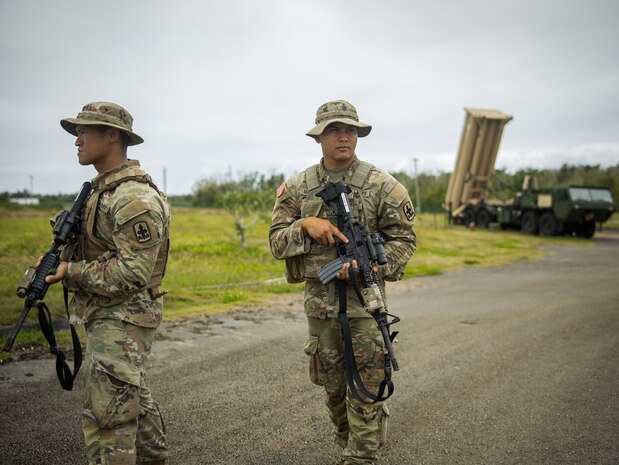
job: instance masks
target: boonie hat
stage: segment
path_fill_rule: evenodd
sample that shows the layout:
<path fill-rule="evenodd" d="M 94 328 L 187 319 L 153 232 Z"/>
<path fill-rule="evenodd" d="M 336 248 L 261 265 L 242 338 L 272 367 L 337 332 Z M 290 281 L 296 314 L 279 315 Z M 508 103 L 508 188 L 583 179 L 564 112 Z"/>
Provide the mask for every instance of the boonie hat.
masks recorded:
<path fill-rule="evenodd" d="M 106 102 L 92 102 L 84 106 L 81 112 L 79 112 L 76 118 L 65 118 L 60 121 L 61 126 L 72 135 L 77 136 L 76 129 L 77 125 L 102 125 L 116 128 L 126 133 L 129 137 L 129 141 L 128 145 L 136 145 L 145 142 L 140 136 L 133 132 L 132 127 L 133 119 L 130 113 L 121 106 L 114 103 Z"/>
<path fill-rule="evenodd" d="M 305 135 L 312 137 L 322 134 L 327 125 L 336 122 L 340 122 L 349 125 L 358 127 L 358 137 L 366 137 L 370 132 L 373 126 L 361 122 L 360 124 L 356 109 L 351 103 L 343 100 L 338 100 L 325 103 L 318 108 L 315 121 L 316 126 Z"/>

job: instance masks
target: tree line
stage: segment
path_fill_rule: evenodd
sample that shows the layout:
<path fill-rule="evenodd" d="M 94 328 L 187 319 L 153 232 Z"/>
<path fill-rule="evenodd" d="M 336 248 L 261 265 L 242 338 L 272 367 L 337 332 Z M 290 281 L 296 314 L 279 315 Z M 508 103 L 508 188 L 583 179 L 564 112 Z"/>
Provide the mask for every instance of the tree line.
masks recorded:
<path fill-rule="evenodd" d="M 241 203 L 248 207 L 246 211 L 270 210 L 273 204 L 277 187 L 286 179 L 282 173 L 268 174 L 251 172 L 240 176 L 236 179 L 211 177 L 199 180 L 193 187 L 190 194 L 169 196 L 170 203 L 174 206 L 187 206 L 217 208 L 240 208 Z M 511 173 L 504 170 L 496 170 L 490 193 L 499 198 L 510 199 L 521 189 L 525 175 L 536 175 L 540 187 L 564 187 L 572 185 L 583 185 L 609 188 L 617 204 L 619 204 L 619 164 L 604 169 L 598 165 L 572 165 L 564 164 L 558 169 L 524 169 Z M 442 212 L 443 206 L 451 172 L 427 173 L 420 173 L 416 179 L 412 174 L 401 171 L 390 173 L 407 188 L 416 206 L 416 180 L 419 189 L 419 200 L 422 206 L 422 211 L 431 212 Z M 75 194 L 59 194 L 57 195 L 35 195 L 40 201 L 41 208 L 61 207 L 74 200 Z M 13 193 L 5 192 L 0 193 L 0 204 L 8 204 L 10 198 L 32 196 L 27 190 Z"/>
<path fill-rule="evenodd" d="M 505 170 L 496 170 L 490 193 L 497 198 L 508 199 L 513 197 L 522 187 L 525 176 L 534 174 L 540 187 L 566 187 L 572 185 L 583 185 L 610 188 L 615 202 L 619 204 L 619 164 L 604 169 L 597 165 L 571 165 L 565 164 L 558 169 L 522 169 L 510 174 Z M 194 206 L 217 208 L 224 207 L 226 198 L 242 195 L 252 199 L 255 208 L 261 207 L 270 210 L 273 204 L 276 189 L 284 180 L 284 174 L 272 174 L 268 176 L 260 173 L 249 173 L 234 181 L 228 179 L 221 181 L 214 177 L 201 180 L 196 184 L 190 197 L 190 202 Z M 451 172 L 427 173 L 419 173 L 417 179 L 411 174 L 400 171 L 390 173 L 407 188 L 415 205 L 421 204 L 423 212 L 442 212 Z M 419 203 L 415 197 L 417 193 L 418 185 Z M 188 198 L 183 195 L 183 201 L 188 202 Z M 176 197 L 171 197 L 173 205 Z"/>
<path fill-rule="evenodd" d="M 277 187 L 286 179 L 281 173 L 267 175 L 259 172 L 249 172 L 235 180 L 212 177 L 199 180 L 194 186 L 191 194 L 169 197 L 170 203 L 175 206 L 218 208 L 226 210 L 231 214 L 238 237 L 242 246 L 246 246 L 246 230 L 259 221 L 269 221 Z M 525 176 L 532 175 L 536 177 L 540 188 L 551 187 L 564 187 L 575 185 L 610 188 L 615 202 L 619 205 L 619 164 L 604 169 L 597 165 L 569 165 L 565 164 L 558 169 L 523 169 L 511 174 L 505 170 L 496 170 L 490 191 L 492 196 L 505 200 L 512 198 L 522 187 Z M 421 173 L 415 178 L 410 174 L 401 171 L 390 173 L 407 188 L 415 206 L 424 212 L 444 212 L 444 201 L 451 173 Z M 61 209 L 74 199 L 74 195 L 36 195 L 40 202 L 39 206 L 25 208 L 56 208 Z M 9 202 L 10 198 L 32 196 L 27 190 L 11 194 L 7 192 L 0 193 L 0 205 L 10 208 L 22 208 Z"/>

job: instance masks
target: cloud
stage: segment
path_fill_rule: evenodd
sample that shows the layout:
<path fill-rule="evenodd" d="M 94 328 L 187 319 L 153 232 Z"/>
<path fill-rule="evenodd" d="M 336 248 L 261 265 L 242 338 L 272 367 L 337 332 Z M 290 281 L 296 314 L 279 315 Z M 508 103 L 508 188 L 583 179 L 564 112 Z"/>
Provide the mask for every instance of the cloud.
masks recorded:
<path fill-rule="evenodd" d="M 147 142 L 129 152 L 161 183 L 164 166 L 167 170 L 169 194 L 187 193 L 199 178 L 239 171 L 296 172 L 319 158 L 318 146 L 303 134 L 311 127 L 316 107 L 327 100 L 343 98 L 355 103 L 362 119 L 374 125 L 372 135 L 358 145 L 359 155 L 388 169 L 406 169 L 417 156 L 420 171 L 450 171 L 453 167 L 466 107 L 496 108 L 515 116 L 505 130 L 497 165 L 516 169 L 524 159 L 556 166 L 579 158 L 571 152 L 609 144 L 608 152 L 594 155 L 603 164 L 616 164 L 619 120 L 619 61 L 616 56 L 618 5 L 613 1 L 524 1 L 513 4 L 486 1 L 448 2 L 344 0 L 340 1 L 232 0 L 227 2 L 112 0 L 103 5 L 77 0 L 38 2 L 31 0 L 6 0 L 0 3 L 0 56 L 4 65 L 0 79 L 1 191 L 25 188 L 32 174 L 39 192 L 73 192 L 94 173 L 92 168 L 76 166 L 73 139 L 61 130 L 58 120 L 75 114 L 88 101 L 109 100 L 122 104 L 135 116 L 135 129 Z"/>

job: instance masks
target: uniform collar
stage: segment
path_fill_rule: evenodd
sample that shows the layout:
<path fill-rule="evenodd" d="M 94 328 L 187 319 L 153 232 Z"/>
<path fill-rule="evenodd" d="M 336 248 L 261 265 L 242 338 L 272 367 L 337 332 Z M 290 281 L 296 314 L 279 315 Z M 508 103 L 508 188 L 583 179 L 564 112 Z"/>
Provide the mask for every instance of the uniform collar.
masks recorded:
<path fill-rule="evenodd" d="M 126 169 L 133 168 L 138 169 L 140 168 L 140 164 L 138 160 L 128 159 L 127 160 L 113 168 L 105 172 L 98 175 L 92 179 L 92 183 L 93 187 L 98 186 L 96 187 L 103 188 L 106 184 L 106 180 L 118 173 Z"/>
<path fill-rule="evenodd" d="M 328 172 L 324 165 L 324 157 L 320 161 L 318 168 L 318 176 L 321 183 L 325 183 L 328 177 Z M 354 155 L 353 160 L 351 164 L 348 168 L 345 175 L 345 180 L 350 179 L 359 165 L 359 161 L 356 155 Z"/>

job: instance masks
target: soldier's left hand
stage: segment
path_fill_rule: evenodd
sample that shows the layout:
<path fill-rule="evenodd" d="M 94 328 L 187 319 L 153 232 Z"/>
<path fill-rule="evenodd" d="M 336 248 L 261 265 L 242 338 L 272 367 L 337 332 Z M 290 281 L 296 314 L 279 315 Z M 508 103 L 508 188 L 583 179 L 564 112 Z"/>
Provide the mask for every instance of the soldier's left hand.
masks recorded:
<path fill-rule="evenodd" d="M 68 268 L 68 261 L 60 261 L 60 262 L 56 270 L 55 274 L 49 275 L 45 278 L 45 282 L 49 284 L 53 284 L 63 280 L 67 274 Z"/>
<path fill-rule="evenodd" d="M 352 260 L 352 262 L 348 262 L 344 263 L 340 272 L 335 276 L 339 279 L 347 280 L 350 276 L 350 274 L 349 270 L 351 266 L 356 269 L 358 265 L 356 260 Z"/>
<path fill-rule="evenodd" d="M 352 260 L 352 262 L 348 262 L 343 264 L 341 271 L 335 276 L 339 279 L 345 279 L 343 280 L 349 279 L 350 275 L 350 274 L 349 270 L 351 266 L 354 268 L 358 268 L 358 265 L 356 260 Z M 376 273 L 378 270 L 378 266 L 374 265 L 372 267 L 372 271 Z"/>

